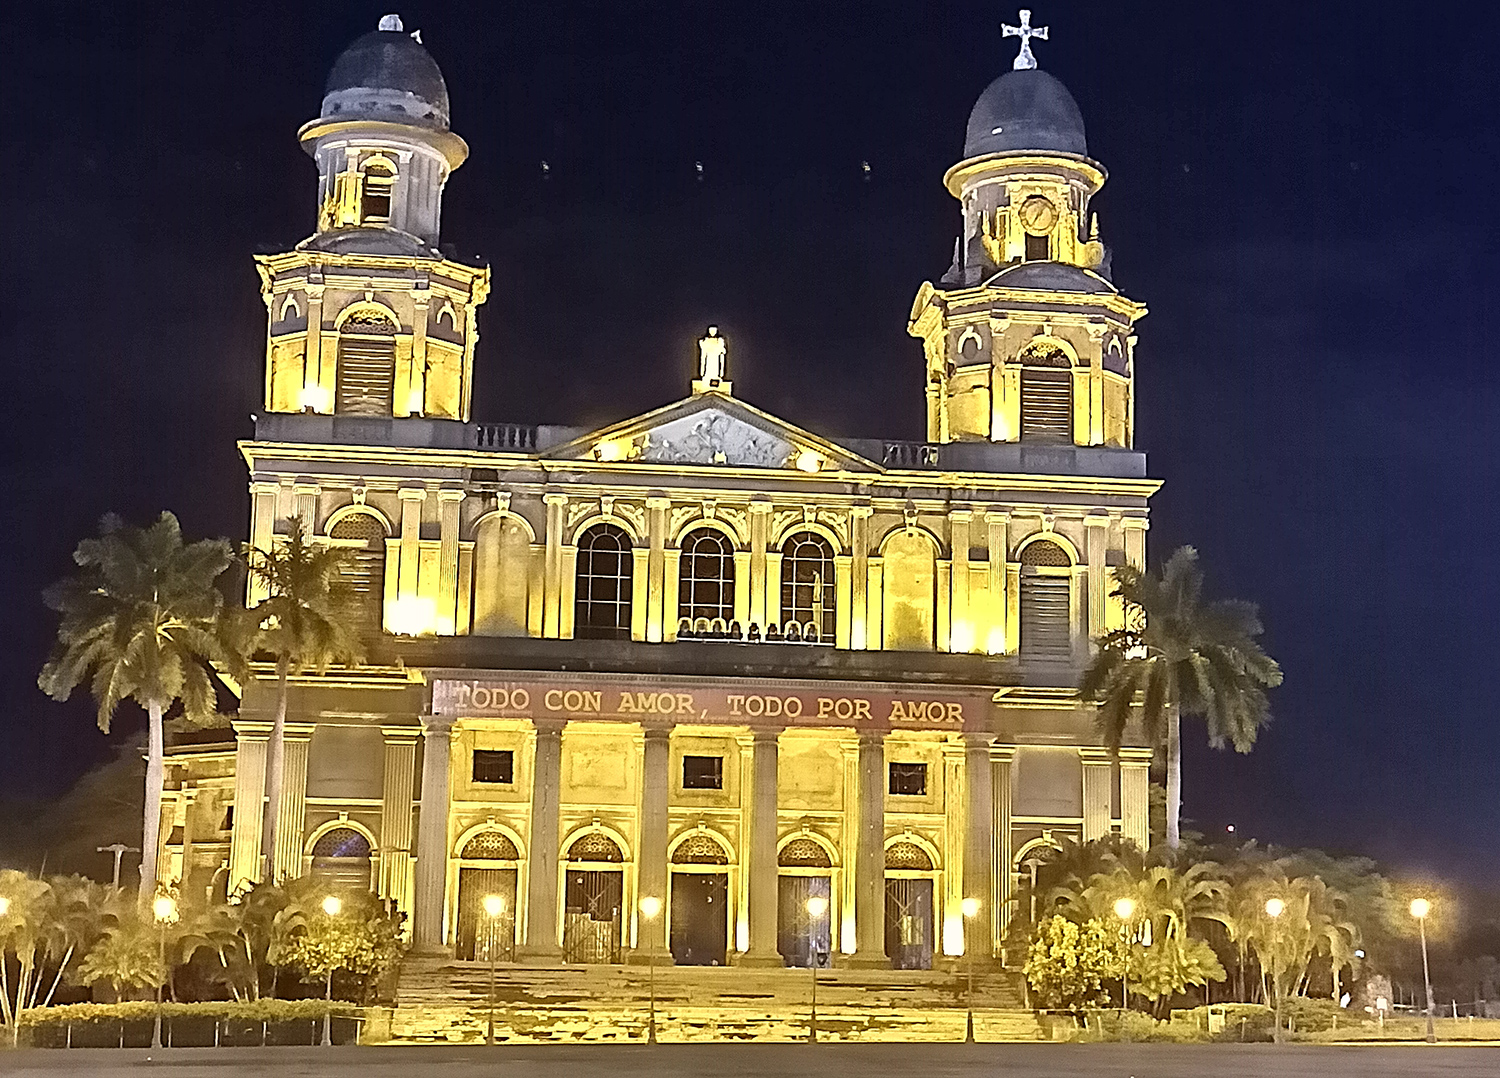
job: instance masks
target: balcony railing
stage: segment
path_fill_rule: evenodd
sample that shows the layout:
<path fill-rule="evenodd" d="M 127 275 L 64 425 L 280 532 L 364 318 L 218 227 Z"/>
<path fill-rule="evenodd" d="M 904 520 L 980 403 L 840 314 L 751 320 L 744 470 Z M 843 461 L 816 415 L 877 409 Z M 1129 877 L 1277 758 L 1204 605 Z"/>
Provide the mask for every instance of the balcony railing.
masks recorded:
<path fill-rule="evenodd" d="M 537 445 L 538 427 L 515 424 L 480 423 L 475 425 L 475 444 L 477 449 L 502 452 L 535 452 Z"/>
<path fill-rule="evenodd" d="M 882 464 L 888 467 L 909 469 L 924 468 L 937 468 L 939 461 L 939 448 L 938 444 L 919 442 L 884 442 Z"/>

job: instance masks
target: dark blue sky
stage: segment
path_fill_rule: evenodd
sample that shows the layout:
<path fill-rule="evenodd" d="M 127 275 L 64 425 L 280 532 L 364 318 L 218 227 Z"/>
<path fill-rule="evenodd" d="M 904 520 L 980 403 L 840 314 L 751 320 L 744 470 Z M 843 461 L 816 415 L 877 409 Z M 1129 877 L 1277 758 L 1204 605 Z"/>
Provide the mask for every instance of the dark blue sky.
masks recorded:
<path fill-rule="evenodd" d="M 1090 151 L 1112 174 L 1097 204 L 1119 285 L 1152 308 L 1140 330 L 1137 441 L 1166 487 L 1153 503 L 1152 561 L 1186 541 L 1200 547 L 1214 593 L 1258 600 L 1287 683 L 1273 695 L 1277 722 L 1249 758 L 1208 752 L 1190 726 L 1185 809 L 1203 829 L 1368 853 L 1483 879 L 1500 879 L 1500 734 L 1487 676 L 1497 650 L 1496 419 L 1493 168 L 1500 157 L 1494 51 L 1500 19 L 1487 5 L 1036 3 L 1040 64 L 1070 86 L 1087 120 Z M 475 418 L 575 423 L 617 418 L 681 396 L 700 327 L 715 320 L 729 337 L 737 394 L 791 420 L 839 435 L 921 437 L 921 346 L 904 332 L 916 287 L 946 269 L 959 216 L 940 176 L 959 155 L 969 105 L 1015 54 L 996 27 L 1016 11 L 989 3 L 682 3 L 400 4 L 448 77 L 455 125 L 474 153 L 448 186 L 444 240 L 493 264 L 495 293 L 481 314 Z M 0 673 L 0 783 L 38 795 L 63 787 L 105 751 L 87 708 L 50 704 L 33 685 L 53 627 L 37 596 L 105 510 L 141 518 L 169 506 L 194 534 L 244 535 L 246 477 L 235 449 L 261 394 L 264 315 L 249 254 L 289 246 L 313 228 L 315 174 L 293 136 L 316 111 L 331 60 L 392 3 L 38 6 L 11 19 L 0 51 L 7 236 L 0 337 L 11 371 L 0 518 L 13 545 L 0 570 L 6 673 Z"/>

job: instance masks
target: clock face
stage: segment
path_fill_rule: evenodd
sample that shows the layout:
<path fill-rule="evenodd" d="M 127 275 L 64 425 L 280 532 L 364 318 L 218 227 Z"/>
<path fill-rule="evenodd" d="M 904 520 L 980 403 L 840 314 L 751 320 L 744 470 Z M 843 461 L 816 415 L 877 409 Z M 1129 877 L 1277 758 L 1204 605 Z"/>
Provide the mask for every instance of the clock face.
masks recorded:
<path fill-rule="evenodd" d="M 1058 215 L 1055 205 L 1044 196 L 1035 195 L 1026 199 L 1019 208 L 1019 218 L 1024 229 L 1031 234 L 1038 235 L 1050 233 L 1057 220 Z"/>

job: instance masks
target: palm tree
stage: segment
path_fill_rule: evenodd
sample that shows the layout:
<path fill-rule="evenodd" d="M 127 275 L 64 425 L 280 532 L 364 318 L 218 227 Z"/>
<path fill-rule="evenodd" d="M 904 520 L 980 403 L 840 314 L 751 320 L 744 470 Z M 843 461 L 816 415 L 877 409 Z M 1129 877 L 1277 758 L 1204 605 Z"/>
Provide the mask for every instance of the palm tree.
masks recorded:
<path fill-rule="evenodd" d="M 257 624 L 257 648 L 276 655 L 277 692 L 275 718 L 269 739 L 266 775 L 266 800 L 263 811 L 262 852 L 267 878 L 273 875 L 285 751 L 284 732 L 287 712 L 289 674 L 311 667 L 323 672 L 332 662 L 355 663 L 361 659 L 355 594 L 345 575 L 351 557 L 346 550 L 309 542 L 302 519 L 293 517 L 289 534 L 268 549 L 247 547 L 245 553 L 252 577 L 265 589 L 267 597 L 254 607 L 252 615 Z"/>
<path fill-rule="evenodd" d="M 1118 750 L 1138 696 L 1142 726 L 1151 745 L 1165 744 L 1167 769 L 1167 842 L 1174 850 L 1180 843 L 1181 781 L 1181 714 L 1198 715 L 1206 719 L 1210 745 L 1219 749 L 1230 743 L 1238 752 L 1249 752 L 1270 717 L 1265 689 L 1282 684 L 1282 671 L 1255 640 L 1263 631 L 1255 605 L 1237 600 L 1202 601 L 1203 576 L 1195 549 L 1187 545 L 1175 551 L 1157 578 L 1130 566 L 1117 567 L 1115 594 L 1124 601 L 1127 627 L 1109 632 L 1097 640 L 1098 651 L 1080 682 L 1080 697 L 1097 704 L 1096 723 L 1109 748 Z"/>
<path fill-rule="evenodd" d="M 205 721 L 215 713 L 215 695 L 209 663 L 220 662 L 237 675 L 245 664 L 225 632 L 223 598 L 215 584 L 234 561 L 233 549 L 226 540 L 204 540 L 184 545 L 177 517 L 165 511 L 148 529 L 127 526 L 113 514 L 102 519 L 98 538 L 81 540 L 73 555 L 79 572 L 52 585 L 43 593 L 46 604 L 61 615 L 56 646 L 37 679 L 40 688 L 55 700 L 65 701 L 79 684 L 87 680 L 98 705 L 97 722 L 106 734 L 117 706 L 126 699 L 135 699 L 148 713 L 148 749 L 145 787 L 140 901 L 147 904 L 155 892 L 163 774 L 163 713 L 180 701 L 188 721 Z"/>

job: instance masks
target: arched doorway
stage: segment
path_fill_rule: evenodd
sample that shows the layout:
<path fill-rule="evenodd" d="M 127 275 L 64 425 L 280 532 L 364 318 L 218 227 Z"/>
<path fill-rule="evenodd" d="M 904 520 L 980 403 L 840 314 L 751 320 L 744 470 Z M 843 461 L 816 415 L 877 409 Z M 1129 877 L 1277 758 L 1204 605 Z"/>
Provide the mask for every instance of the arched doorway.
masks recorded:
<path fill-rule="evenodd" d="M 564 961 L 572 963 L 615 964 L 621 962 L 623 885 L 623 855 L 619 845 L 603 832 L 590 832 L 575 840 L 568 849 L 565 882 L 563 940 Z"/>
<path fill-rule="evenodd" d="M 460 852 L 456 945 L 456 958 L 468 961 L 515 961 L 517 875 L 520 855 L 513 841 L 500 831 L 491 830 L 478 833 L 466 843 Z M 498 917 L 491 917 L 484 911 L 484 900 L 489 894 L 501 898 L 502 910 Z"/>
<path fill-rule="evenodd" d="M 885 854 L 886 896 L 886 952 L 894 969 L 923 970 L 932 968 L 935 947 L 934 866 L 930 855 L 913 841 L 899 839 L 888 847 Z"/>
<path fill-rule="evenodd" d="M 805 836 L 792 839 L 783 846 L 778 857 L 778 948 L 787 966 L 829 968 L 832 962 L 832 864 L 828 851 L 814 839 Z M 825 904 L 823 914 L 815 917 L 808 908 L 809 899 L 820 898 Z"/>
<path fill-rule="evenodd" d="M 371 890 L 371 846 L 365 835 L 351 827 L 334 827 L 320 835 L 313 844 L 311 870 L 313 876 L 325 881 L 334 889 Z"/>
<path fill-rule="evenodd" d="M 700 833 L 690 836 L 677 846 L 672 857 L 670 927 L 670 946 L 676 965 L 726 965 L 729 918 L 727 855 L 721 844 L 708 834 Z"/>

